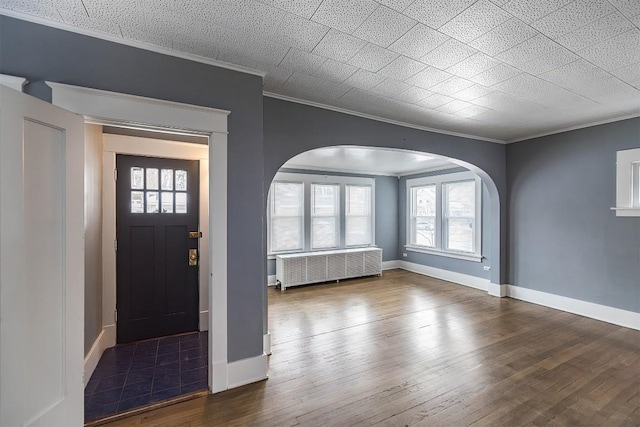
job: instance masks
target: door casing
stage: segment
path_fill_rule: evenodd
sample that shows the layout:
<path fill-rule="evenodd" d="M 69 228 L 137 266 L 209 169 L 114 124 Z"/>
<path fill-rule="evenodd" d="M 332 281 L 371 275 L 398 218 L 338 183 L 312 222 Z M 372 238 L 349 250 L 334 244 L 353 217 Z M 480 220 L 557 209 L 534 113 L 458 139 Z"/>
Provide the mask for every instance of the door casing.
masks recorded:
<path fill-rule="evenodd" d="M 228 111 L 93 89 L 50 82 L 46 82 L 52 89 L 52 103 L 84 116 L 85 123 L 107 125 L 105 124 L 148 130 L 165 130 L 202 135 L 208 137 L 210 168 L 207 197 L 209 204 L 209 265 L 207 278 L 209 310 L 209 388 L 214 393 L 228 389 L 230 384 L 234 387 L 267 378 L 266 357 L 257 358 L 252 365 L 254 372 L 238 374 L 229 370 L 230 365 L 227 360 L 227 198 L 227 121 Z"/>

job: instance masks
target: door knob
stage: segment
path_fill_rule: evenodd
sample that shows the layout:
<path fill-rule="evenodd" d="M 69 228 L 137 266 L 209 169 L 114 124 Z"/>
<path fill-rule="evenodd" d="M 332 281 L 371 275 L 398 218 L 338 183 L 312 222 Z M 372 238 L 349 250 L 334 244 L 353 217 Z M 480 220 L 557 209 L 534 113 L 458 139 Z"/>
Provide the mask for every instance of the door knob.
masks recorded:
<path fill-rule="evenodd" d="M 190 249 L 189 252 L 189 266 L 197 266 L 198 264 L 198 258 L 197 249 Z"/>

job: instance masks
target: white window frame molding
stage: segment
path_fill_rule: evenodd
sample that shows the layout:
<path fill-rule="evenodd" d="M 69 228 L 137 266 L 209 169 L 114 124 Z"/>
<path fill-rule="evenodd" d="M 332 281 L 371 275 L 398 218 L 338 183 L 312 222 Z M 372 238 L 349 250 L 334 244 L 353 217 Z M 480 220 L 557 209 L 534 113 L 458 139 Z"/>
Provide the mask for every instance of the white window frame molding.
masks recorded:
<path fill-rule="evenodd" d="M 409 179 L 406 180 L 406 234 L 405 249 L 408 251 L 440 256 L 476 262 L 481 262 L 483 258 L 482 253 L 482 183 L 480 177 L 470 171 L 449 174 L 445 174 Z M 475 250 L 473 253 L 444 249 L 444 211 L 445 207 L 443 189 L 443 184 L 471 180 L 475 180 L 475 227 L 474 246 Z M 435 247 L 428 247 L 408 243 L 411 242 L 412 188 L 423 186 L 436 185 L 436 243 Z"/>
<path fill-rule="evenodd" d="M 333 249 L 342 249 L 375 246 L 375 178 L 330 175 L 328 174 L 313 174 L 282 172 L 278 172 L 275 176 L 272 182 L 292 182 L 303 183 L 304 188 L 303 199 L 303 250 L 290 251 L 272 252 L 270 245 L 271 221 L 271 194 L 268 198 L 267 223 L 268 259 L 275 259 L 275 256 L 288 253 L 294 253 L 330 250 L 328 249 L 321 249 L 313 250 L 311 247 L 311 184 L 330 184 L 339 185 L 340 189 L 339 204 L 339 247 Z M 349 246 L 345 247 L 345 219 L 346 195 L 345 186 L 348 185 L 371 186 L 371 243 L 367 245 Z"/>
<path fill-rule="evenodd" d="M 640 147 L 635 149 L 619 150 L 616 154 L 616 206 L 610 209 L 615 211 L 617 217 L 640 217 Z"/>
<path fill-rule="evenodd" d="M 26 78 L 9 75 L 4 74 L 0 74 L 0 84 L 11 88 L 20 92 L 23 92 L 24 85 L 28 84 L 28 80 Z"/>
<path fill-rule="evenodd" d="M 179 132 L 207 136 L 210 164 L 208 199 L 209 203 L 209 240 L 210 244 L 208 281 L 209 289 L 209 388 L 214 393 L 262 379 L 267 377 L 266 356 L 260 356 L 254 361 L 245 362 L 245 360 L 228 363 L 227 354 L 227 222 L 227 149 L 228 138 L 227 125 L 229 111 L 93 89 L 50 82 L 46 82 L 52 89 L 52 103 L 85 117 L 85 123 L 98 124 L 110 124 L 137 129 Z M 235 372 L 246 362 L 258 367 L 256 371 L 246 371 L 246 377 Z"/>

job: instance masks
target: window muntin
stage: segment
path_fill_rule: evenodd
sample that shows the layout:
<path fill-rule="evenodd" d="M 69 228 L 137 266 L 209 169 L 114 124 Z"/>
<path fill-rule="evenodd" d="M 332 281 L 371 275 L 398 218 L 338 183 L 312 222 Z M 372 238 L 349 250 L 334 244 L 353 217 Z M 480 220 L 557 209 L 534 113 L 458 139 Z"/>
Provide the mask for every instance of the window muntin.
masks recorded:
<path fill-rule="evenodd" d="M 187 213 L 187 171 L 183 170 L 132 167 L 130 170 L 130 186 L 131 190 L 145 190 L 143 191 L 131 191 L 131 207 L 130 212 L 135 214 L 148 213 L 158 213 L 169 214 L 173 213 L 182 214 Z M 175 191 L 173 185 L 175 173 Z"/>
<path fill-rule="evenodd" d="M 407 235 L 406 246 L 408 250 L 453 256 L 477 261 L 481 260 L 481 213 L 481 181 L 473 172 L 462 172 L 407 180 Z"/>
<path fill-rule="evenodd" d="M 369 185 L 345 185 L 345 246 L 349 247 L 354 246 L 363 246 L 371 244 L 372 240 L 372 212 L 371 193 L 372 187 Z"/>
<path fill-rule="evenodd" d="M 270 197 L 270 251 L 275 252 L 302 250 L 304 246 L 303 233 L 303 184 L 294 182 L 273 182 Z"/>
<path fill-rule="evenodd" d="M 339 247 L 339 192 L 340 188 L 338 185 L 312 184 L 311 189 L 312 198 L 311 203 L 311 249 L 327 249 Z"/>

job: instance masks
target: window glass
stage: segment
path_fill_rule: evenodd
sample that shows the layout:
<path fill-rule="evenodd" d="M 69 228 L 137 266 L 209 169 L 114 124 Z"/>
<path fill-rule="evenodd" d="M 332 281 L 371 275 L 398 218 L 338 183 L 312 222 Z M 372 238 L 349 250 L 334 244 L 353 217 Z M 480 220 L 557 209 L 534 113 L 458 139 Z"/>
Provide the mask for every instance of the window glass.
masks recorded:
<path fill-rule="evenodd" d="M 148 191 L 150 192 L 146 192 L 146 212 L 149 213 L 158 213 L 159 205 L 159 194 L 158 192 L 154 192 Z"/>
<path fill-rule="evenodd" d="M 161 189 L 164 190 L 173 190 L 173 170 L 171 169 L 162 169 L 161 172 Z"/>
<path fill-rule="evenodd" d="M 144 213 L 144 193 L 141 191 L 131 191 L 131 213 Z"/>
<path fill-rule="evenodd" d="M 187 171 L 181 170 L 176 170 L 175 173 L 175 190 L 178 191 L 187 191 Z"/>
<path fill-rule="evenodd" d="M 365 186 L 345 185 L 346 191 L 345 234 L 345 246 L 352 246 L 367 245 L 371 243 L 372 238 L 371 194 L 371 186 Z"/>
<path fill-rule="evenodd" d="M 158 169 L 154 168 L 147 168 L 146 171 L 146 187 L 147 189 L 156 190 L 158 189 Z"/>
<path fill-rule="evenodd" d="M 461 181 L 463 182 L 444 183 L 443 187 L 445 203 L 445 222 L 446 248 L 450 250 L 469 252 L 474 252 L 474 240 L 475 233 L 474 229 L 476 208 L 475 203 L 476 198 L 475 191 L 476 186 L 474 181 Z"/>
<path fill-rule="evenodd" d="M 162 208 L 161 212 L 164 213 L 173 213 L 173 199 L 174 193 L 170 192 L 162 192 L 161 195 L 161 208 Z"/>
<path fill-rule="evenodd" d="M 419 246 L 432 247 L 436 247 L 436 185 L 426 185 L 428 186 L 414 187 L 411 192 L 412 196 L 411 243 Z"/>
<path fill-rule="evenodd" d="M 272 185 L 271 194 L 270 239 L 270 250 L 274 252 L 299 250 L 303 250 L 303 183 L 297 183 L 277 182 Z"/>
<path fill-rule="evenodd" d="M 143 189 L 144 187 L 144 169 L 139 167 L 132 167 L 131 170 L 131 189 Z"/>
<path fill-rule="evenodd" d="M 176 193 L 175 196 L 175 212 L 178 213 L 187 213 L 187 194 L 185 193 Z"/>
<path fill-rule="evenodd" d="M 338 204 L 339 196 L 339 185 L 312 184 L 312 208 L 311 231 L 311 243 L 312 249 L 325 249 L 339 247 L 339 237 L 338 233 L 339 227 L 339 219 L 338 214 L 339 208 Z"/>

